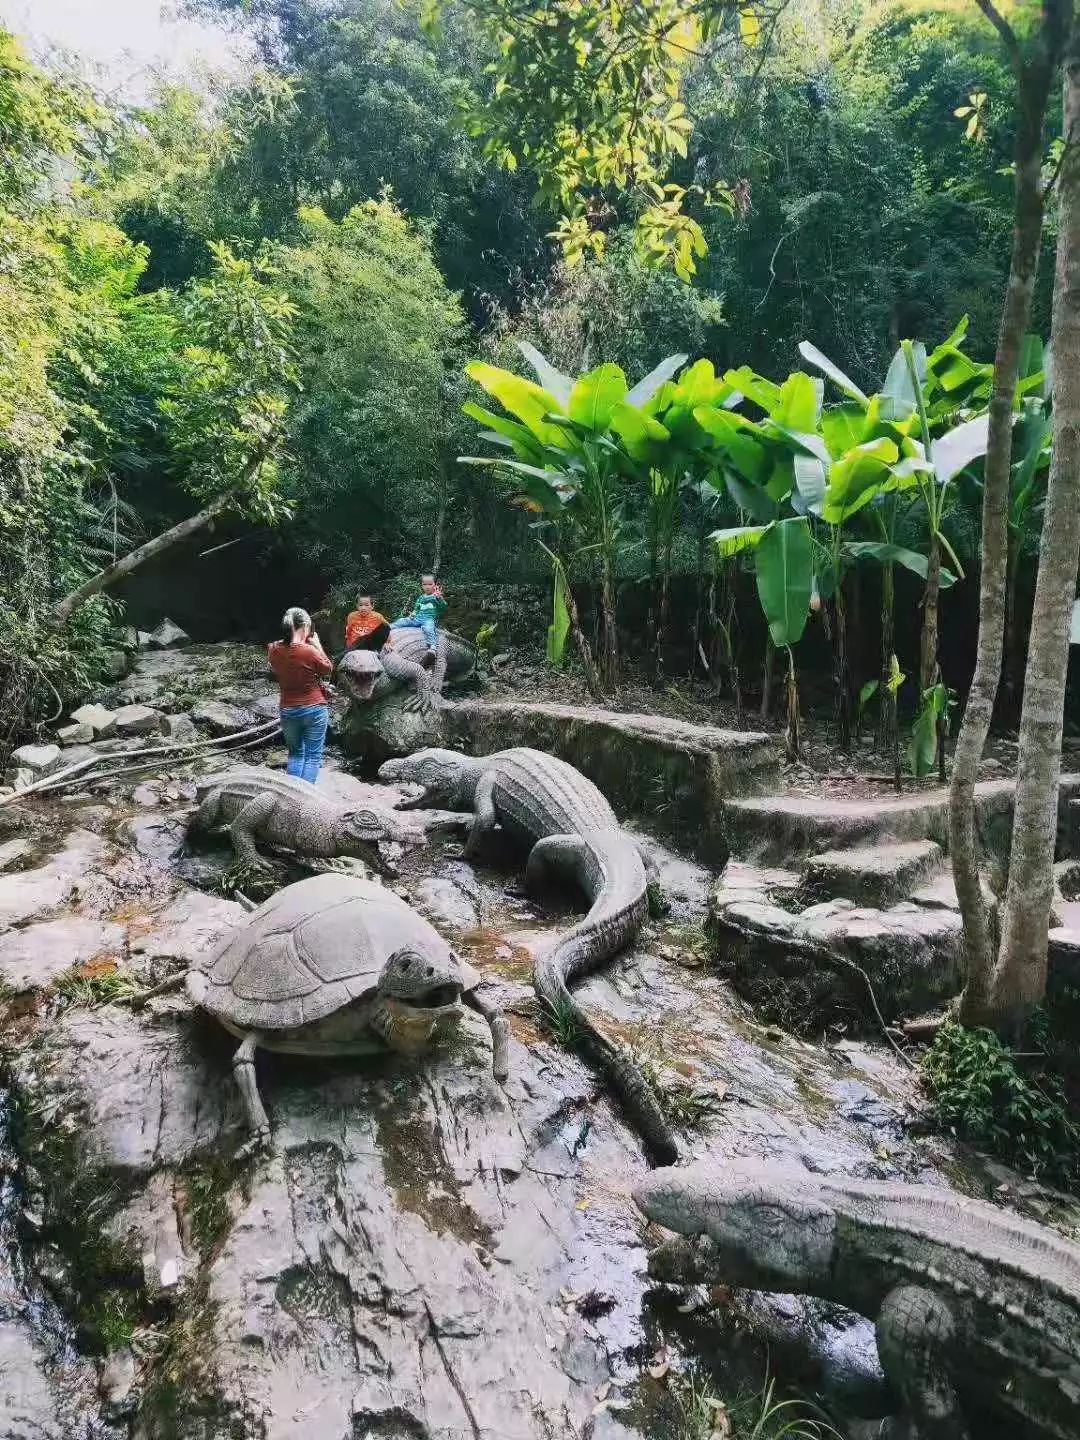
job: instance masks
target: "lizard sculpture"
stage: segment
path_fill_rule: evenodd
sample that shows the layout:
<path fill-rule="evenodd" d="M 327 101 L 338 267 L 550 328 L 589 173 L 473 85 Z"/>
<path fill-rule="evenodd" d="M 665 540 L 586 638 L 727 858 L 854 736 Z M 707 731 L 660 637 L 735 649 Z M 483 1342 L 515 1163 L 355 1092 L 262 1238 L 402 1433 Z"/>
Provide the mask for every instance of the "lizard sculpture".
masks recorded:
<path fill-rule="evenodd" d="M 656 1172 L 635 1188 L 635 1201 L 649 1219 L 688 1238 L 667 1243 L 655 1252 L 649 1267 L 659 1278 L 822 1297 L 840 1303 L 875 1322 L 881 1366 L 915 1430 L 892 1429 L 925 1440 L 967 1440 L 984 1435 L 987 1417 L 1003 1425 L 1000 1435 L 1035 1440 L 1074 1440 L 1080 1433 L 1080 1248 L 1042 1227 L 982 1202 L 939 1189 L 836 1178 L 749 1162 L 733 1162 L 722 1169 L 699 1166 Z"/>
<path fill-rule="evenodd" d="M 406 843 L 414 839 L 391 810 L 372 804 L 348 805 L 326 796 L 310 784 L 272 770 L 253 767 L 208 775 L 198 783 L 196 793 L 200 805 L 189 822 L 189 833 L 204 833 L 226 824 L 239 862 L 260 869 L 264 864 L 256 848 L 256 840 L 287 848 L 305 857 L 326 859 L 341 856 L 358 856 L 385 874 L 387 869 L 379 853 L 379 842 L 388 840 Z"/>
<path fill-rule="evenodd" d="M 402 809 L 433 805 L 474 812 L 465 852 L 474 857 L 497 824 L 517 840 L 530 846 L 526 872 L 526 886 L 533 887 L 550 871 L 560 871 L 574 878 L 591 902 L 587 916 L 535 963 L 534 984 L 548 1010 L 565 1018 L 594 1062 L 610 1079 L 629 1116 L 657 1157 L 672 1160 L 678 1155 L 674 1138 L 651 1086 L 626 1051 L 601 1034 L 569 992 L 568 986 L 630 944 L 647 917 L 649 881 L 645 862 L 635 842 L 624 833 L 602 792 L 577 770 L 552 755 L 526 748 L 514 748 L 475 759 L 443 749 L 430 749 L 381 765 L 379 773 L 384 780 L 421 786 L 420 795 L 402 803 Z"/>
<path fill-rule="evenodd" d="M 439 631 L 435 664 L 430 670 L 424 667 L 421 660 L 428 648 L 420 630 L 402 630 L 395 633 L 392 645 L 384 646 L 380 652 L 357 650 L 347 652 L 338 663 L 335 679 L 353 702 L 363 704 L 379 700 L 399 689 L 411 687 L 415 693 L 411 700 L 417 709 L 424 713 L 440 704 L 444 685 L 464 679 L 475 669 L 476 649 L 468 642 L 449 632 Z"/>

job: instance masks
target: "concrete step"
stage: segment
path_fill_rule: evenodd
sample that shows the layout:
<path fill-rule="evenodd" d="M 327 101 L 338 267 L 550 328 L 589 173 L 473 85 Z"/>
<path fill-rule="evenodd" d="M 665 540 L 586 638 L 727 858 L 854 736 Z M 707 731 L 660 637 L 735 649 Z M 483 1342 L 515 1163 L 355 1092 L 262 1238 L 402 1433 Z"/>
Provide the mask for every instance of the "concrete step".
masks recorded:
<path fill-rule="evenodd" d="M 859 904 L 882 908 L 908 898 L 943 866 L 944 858 L 942 849 L 933 839 L 902 842 L 884 842 L 877 845 L 825 851 L 811 857 L 807 862 L 804 874 L 804 889 L 818 899 L 848 899 Z"/>
<path fill-rule="evenodd" d="M 791 865 L 820 851 L 931 839 L 943 848 L 948 848 L 948 790 L 939 788 L 881 800 L 840 801 L 788 795 L 730 799 L 726 804 L 729 842 L 733 856 L 760 864 Z M 975 786 L 977 831 L 983 853 L 1001 861 L 1007 857 L 1010 847 L 1015 779 L 984 781 Z M 1067 831 L 1067 805 L 1080 797 L 1080 773 L 1062 774 L 1059 790 L 1060 830 Z"/>

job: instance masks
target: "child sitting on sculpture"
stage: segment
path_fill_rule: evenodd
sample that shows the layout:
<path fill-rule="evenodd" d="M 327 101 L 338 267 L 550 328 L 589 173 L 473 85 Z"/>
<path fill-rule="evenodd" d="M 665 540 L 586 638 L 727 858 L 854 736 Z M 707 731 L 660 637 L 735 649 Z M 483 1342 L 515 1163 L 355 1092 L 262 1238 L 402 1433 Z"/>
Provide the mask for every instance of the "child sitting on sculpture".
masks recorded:
<path fill-rule="evenodd" d="M 427 573 L 421 576 L 421 593 L 415 603 L 412 613 L 396 620 L 389 626 L 390 634 L 386 642 L 387 647 L 393 646 L 393 632 L 401 629 L 420 628 L 429 647 L 421 663 L 427 668 L 432 668 L 436 662 L 438 644 L 436 623 L 446 608 L 446 602 L 433 574 Z"/>
<path fill-rule="evenodd" d="M 389 623 L 381 613 L 374 609 L 372 596 L 360 592 L 356 600 L 357 608 L 348 615 L 345 624 L 345 647 L 347 651 L 357 649 L 380 651 L 391 631 Z"/>

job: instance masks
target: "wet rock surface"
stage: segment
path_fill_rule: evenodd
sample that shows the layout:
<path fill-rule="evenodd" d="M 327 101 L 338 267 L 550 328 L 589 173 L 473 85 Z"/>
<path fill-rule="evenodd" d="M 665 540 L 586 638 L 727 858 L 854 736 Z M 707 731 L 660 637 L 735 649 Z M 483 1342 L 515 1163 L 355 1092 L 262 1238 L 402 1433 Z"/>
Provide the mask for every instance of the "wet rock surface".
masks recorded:
<path fill-rule="evenodd" d="M 0 1147 L 0 1358 L 20 1380 L 0 1405 L 0 1435 L 65 1440 L 284 1440 L 298 1435 L 453 1440 L 657 1439 L 656 1398 L 667 1382 L 647 1374 L 656 1351 L 761 1382 L 764 1335 L 790 1375 L 812 1386 L 846 1376 L 872 1391 L 876 1370 L 870 1326 L 814 1303 L 702 1294 L 689 1309 L 646 1276 L 643 1224 L 629 1197 L 646 1164 L 593 1072 L 540 1028 L 530 980 L 532 959 L 577 913 L 574 897 L 552 892 L 541 908 L 523 898 L 520 856 L 474 868 L 422 810 L 408 814 L 421 843 L 400 852 L 394 885 L 425 911 L 508 1010 L 513 1033 L 508 1085 L 493 1082 L 485 1026 L 470 1016 L 455 1041 L 420 1064 L 396 1060 L 320 1062 L 259 1055 L 259 1082 L 276 1136 L 272 1157 L 237 1159 L 244 1132 L 230 1068 L 235 1041 L 190 1007 L 183 990 L 132 1008 L 130 988 L 157 983 L 208 953 L 244 916 L 227 891 L 233 858 L 227 840 L 190 850 L 183 836 L 197 770 L 226 758 L 118 782 L 86 801 L 33 800 L 32 851 L 0 879 L 0 964 L 24 993 L 6 1000 L 4 1066 L 18 1125 Z M 882 1046 L 848 1040 L 825 1049 L 754 1018 L 709 961 L 704 931 L 711 872 L 657 846 L 670 916 L 647 927 L 632 950 L 579 987 L 583 1000 L 611 1036 L 631 1045 L 662 1087 L 688 1156 L 758 1156 L 826 1172 L 960 1185 L 988 1197 L 1003 1183 L 905 1127 L 913 1096 L 910 1076 Z M 160 703 L 231 676 L 231 702 L 248 706 L 260 683 L 259 658 L 203 647 L 205 671 L 188 650 L 141 655 L 134 682 L 157 686 Z M 800 877 L 730 865 L 725 880 L 759 903 L 792 892 Z M 330 766 L 319 787 L 342 798 L 395 798 Z M 143 809 L 133 791 L 150 782 L 159 803 Z M 1009 1192 L 1060 1220 L 1058 1204 Z M 60 973 L 80 983 L 58 991 Z"/>

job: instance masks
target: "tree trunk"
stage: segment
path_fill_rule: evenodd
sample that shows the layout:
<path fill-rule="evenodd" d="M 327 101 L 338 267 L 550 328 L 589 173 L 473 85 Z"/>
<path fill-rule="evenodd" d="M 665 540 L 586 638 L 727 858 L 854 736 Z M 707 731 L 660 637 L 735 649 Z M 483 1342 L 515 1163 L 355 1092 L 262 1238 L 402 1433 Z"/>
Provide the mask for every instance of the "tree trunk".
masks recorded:
<path fill-rule="evenodd" d="M 849 672 L 847 616 L 843 588 L 843 578 L 838 576 L 834 599 L 834 645 L 836 700 L 839 742 L 842 751 L 850 754 L 852 747 L 852 717 L 850 676 Z"/>
<path fill-rule="evenodd" d="M 1009 723 L 1013 723 L 1019 714 L 1021 699 L 1020 689 L 1021 673 L 1021 646 L 1017 615 L 1017 590 L 1020 552 L 1023 536 L 1009 534 L 1006 585 L 1004 659 L 1003 676 L 1009 719 Z"/>
<path fill-rule="evenodd" d="M 1066 149 L 1060 174 L 1060 213 L 1051 341 L 1054 358 L 1053 407 L 1053 449 L 1046 501 L 1024 689 L 1012 847 L 1001 948 L 991 991 L 991 1016 L 996 1024 L 1014 1025 L 1045 995 L 1048 931 L 1052 897 L 1065 686 L 1069 653 L 1069 632 L 1080 554 L 1080 42 L 1075 33 L 1065 65 L 1063 113 Z"/>
<path fill-rule="evenodd" d="M 664 650 L 669 624 L 670 588 L 672 553 L 672 539 L 670 535 L 666 541 L 662 555 L 658 616 L 656 634 L 656 678 L 662 680 L 664 673 Z"/>
<path fill-rule="evenodd" d="M 231 493 L 219 497 L 203 510 L 179 523 L 132 551 L 110 566 L 96 574 L 56 604 L 53 614 L 56 624 L 65 625 L 73 611 L 95 595 L 111 587 L 164 551 L 209 525 L 216 517 L 225 511 L 235 496 Z"/>
<path fill-rule="evenodd" d="M 893 734 L 896 722 L 896 698 L 890 690 L 892 659 L 895 647 L 894 624 L 894 600 L 895 592 L 893 563 L 888 563 L 882 568 L 881 631 L 881 664 L 879 680 L 879 702 L 878 747 L 883 754 L 891 754 Z"/>
<path fill-rule="evenodd" d="M 578 609 L 570 585 L 565 586 L 567 608 L 570 620 L 571 632 L 580 657 L 587 687 L 591 696 L 599 701 L 605 698 L 597 673 L 592 653 L 588 640 L 581 627 Z"/>
<path fill-rule="evenodd" d="M 602 666 L 604 687 L 610 692 L 616 688 L 618 681 L 618 640 L 616 624 L 616 606 L 612 568 L 609 558 L 606 554 L 602 561 L 601 590 L 601 604 L 603 617 Z"/>
<path fill-rule="evenodd" d="M 771 711 L 773 664 L 775 648 L 770 633 L 767 637 L 763 669 L 763 678 L 760 711 L 760 718 L 768 721 Z"/>
<path fill-rule="evenodd" d="M 1017 70 L 1017 125 L 1014 149 L 1015 165 L 1014 223 L 1011 262 L 996 350 L 984 474 L 978 639 L 976 665 L 954 753 L 949 806 L 949 846 L 955 886 L 963 922 L 967 980 L 959 1014 L 965 1022 L 977 1021 L 987 1012 L 994 961 L 992 931 L 979 880 L 976 846 L 974 789 L 1000 683 L 1008 555 L 1008 527 L 1013 410 L 1023 337 L 1028 326 L 1041 244 L 1044 207 L 1041 178 L 1046 112 L 1052 83 L 1067 38 L 1072 0 L 1051 0 L 1045 7 L 1037 48 L 1029 63 L 1014 56 Z"/>
<path fill-rule="evenodd" d="M 707 537 L 705 512 L 703 506 L 699 524 L 696 563 L 695 586 L 696 598 L 692 648 L 689 674 L 693 676 L 700 662 L 700 649 L 702 648 L 703 622 L 706 600 L 705 567 Z"/>
<path fill-rule="evenodd" d="M 923 618 L 920 642 L 919 695 L 920 704 L 925 692 L 938 681 L 938 617 L 940 586 L 940 565 L 941 555 L 940 542 L 936 534 L 932 534 L 929 542 L 927 577 L 923 599 Z"/>

